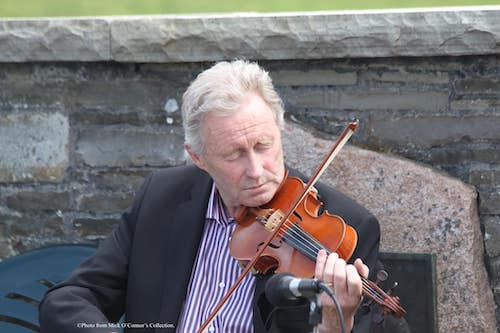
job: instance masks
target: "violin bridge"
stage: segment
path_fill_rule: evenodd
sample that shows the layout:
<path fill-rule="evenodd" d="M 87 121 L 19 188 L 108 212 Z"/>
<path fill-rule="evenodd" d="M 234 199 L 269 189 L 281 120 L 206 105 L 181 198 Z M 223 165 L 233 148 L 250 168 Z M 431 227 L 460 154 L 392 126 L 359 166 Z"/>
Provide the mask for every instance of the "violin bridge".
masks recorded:
<path fill-rule="evenodd" d="M 265 229 L 269 232 L 273 232 L 280 223 L 283 217 L 283 212 L 282 214 L 281 210 L 275 210 L 270 214 L 265 223 Z"/>

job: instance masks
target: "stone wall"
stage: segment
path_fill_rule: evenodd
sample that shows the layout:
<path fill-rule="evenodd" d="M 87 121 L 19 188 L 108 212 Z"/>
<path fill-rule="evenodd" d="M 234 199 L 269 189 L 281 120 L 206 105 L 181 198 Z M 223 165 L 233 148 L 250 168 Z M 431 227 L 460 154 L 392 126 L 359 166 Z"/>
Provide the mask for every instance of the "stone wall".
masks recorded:
<path fill-rule="evenodd" d="M 179 108 L 182 92 L 197 74 L 216 60 L 239 58 L 255 59 L 269 70 L 285 103 L 289 121 L 302 124 L 324 139 L 333 139 L 347 121 L 355 117 L 360 119 L 361 127 L 350 142 L 365 149 L 394 154 L 425 164 L 474 186 L 479 195 L 479 213 L 485 248 L 484 258 L 496 304 L 500 302 L 500 6 L 467 9 L 293 14 L 197 16 L 172 16 L 21 20 L 0 20 L 0 257 L 4 258 L 42 245 L 65 242 L 98 242 L 116 223 L 145 174 L 152 170 L 185 163 L 182 148 L 183 138 Z"/>

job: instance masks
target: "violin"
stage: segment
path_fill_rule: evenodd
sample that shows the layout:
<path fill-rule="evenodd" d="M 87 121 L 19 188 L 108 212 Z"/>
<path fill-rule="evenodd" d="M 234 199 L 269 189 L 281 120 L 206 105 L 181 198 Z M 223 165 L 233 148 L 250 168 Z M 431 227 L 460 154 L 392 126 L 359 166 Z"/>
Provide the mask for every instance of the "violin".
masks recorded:
<path fill-rule="evenodd" d="M 331 162 L 352 135 L 358 124 L 356 120 L 348 125 L 307 184 L 297 177 L 289 177 L 287 172 L 284 180 L 271 201 L 261 207 L 244 207 L 237 212 L 235 218 L 237 225 L 231 238 L 230 247 L 230 254 L 242 263 L 244 268 L 240 276 L 220 302 L 198 332 L 203 332 L 251 269 L 255 272 L 266 273 L 274 269 L 275 272 L 288 272 L 300 277 L 313 278 L 317 253 L 324 248 L 328 254 L 335 252 L 344 260 L 348 261 L 355 249 L 357 242 L 357 232 L 339 216 L 331 214 L 323 208 L 323 204 L 318 198 L 314 185 Z M 361 276 L 362 284 L 362 294 L 383 307 L 384 313 L 402 317 L 406 312 L 400 304 L 399 298 L 383 291 L 376 283 Z"/>

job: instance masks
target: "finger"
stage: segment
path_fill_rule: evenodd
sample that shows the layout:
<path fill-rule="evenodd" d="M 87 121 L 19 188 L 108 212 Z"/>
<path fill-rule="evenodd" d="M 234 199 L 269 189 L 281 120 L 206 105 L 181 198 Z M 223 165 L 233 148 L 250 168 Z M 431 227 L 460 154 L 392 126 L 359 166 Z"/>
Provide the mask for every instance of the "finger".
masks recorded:
<path fill-rule="evenodd" d="M 348 295 L 358 298 L 362 295 L 362 283 L 361 278 L 356 267 L 353 265 L 347 265 L 346 267 L 347 289 Z"/>
<path fill-rule="evenodd" d="M 346 284 L 347 280 L 346 271 L 346 262 L 342 259 L 337 259 L 335 263 L 335 266 L 333 272 L 333 283 L 334 289 L 336 294 L 345 293 L 347 289 L 347 285 Z"/>
<path fill-rule="evenodd" d="M 326 250 L 322 249 L 318 252 L 315 269 L 315 273 L 314 277 L 321 280 L 323 279 L 323 275 L 327 259 L 327 255 Z"/>
<path fill-rule="evenodd" d="M 328 256 L 325 266 L 325 269 L 323 273 L 323 281 L 331 285 L 335 284 L 334 283 L 334 272 L 335 266 L 339 258 L 338 254 L 334 252 Z"/>
<path fill-rule="evenodd" d="M 368 278 L 369 272 L 369 268 L 363 263 L 361 259 L 360 260 L 359 258 L 355 260 L 354 264 L 356 268 L 358 273 L 365 278 Z"/>

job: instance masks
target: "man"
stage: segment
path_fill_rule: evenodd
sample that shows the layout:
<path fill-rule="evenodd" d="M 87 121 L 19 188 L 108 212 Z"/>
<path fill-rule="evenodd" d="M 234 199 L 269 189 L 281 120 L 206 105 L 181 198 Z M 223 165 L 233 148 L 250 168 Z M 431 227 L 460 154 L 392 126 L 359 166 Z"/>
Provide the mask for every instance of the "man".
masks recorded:
<path fill-rule="evenodd" d="M 169 169 L 150 175 L 138 193 L 132 208 L 123 216 L 123 220 L 93 256 L 72 274 L 70 278 L 48 292 L 40 306 L 40 321 L 42 332 L 111 332 L 114 323 L 125 313 L 124 326 L 134 332 L 146 331 L 165 332 L 195 332 L 204 322 L 215 306 L 242 272 L 239 264 L 229 253 L 230 236 L 235 227 L 234 216 L 241 207 L 257 207 L 271 200 L 285 177 L 280 129 L 284 123 L 282 103 L 274 89 L 268 74 L 257 65 L 243 61 L 219 63 L 199 75 L 184 94 L 182 107 L 185 135 L 185 148 L 195 165 Z M 313 328 L 308 325 L 309 305 L 300 301 L 285 307 L 276 307 L 269 303 L 262 289 L 269 275 L 247 275 L 240 286 L 208 327 L 208 332 L 310 332 Z M 353 327 L 355 313 L 360 305 L 362 285 L 360 276 L 367 276 L 369 269 L 359 258 L 352 264 L 347 264 L 334 253 L 328 256 L 321 250 L 316 260 L 315 277 L 331 285 L 339 301 L 348 331 Z M 370 268 L 374 266 L 378 253 L 379 228 L 376 219 L 364 209 L 340 193 L 320 184 L 318 190 L 327 210 L 341 216 L 358 231 L 359 244 L 353 256 L 362 258 Z M 322 294 L 323 321 L 316 329 L 320 332 L 340 332 L 340 321 L 332 301 Z"/>

